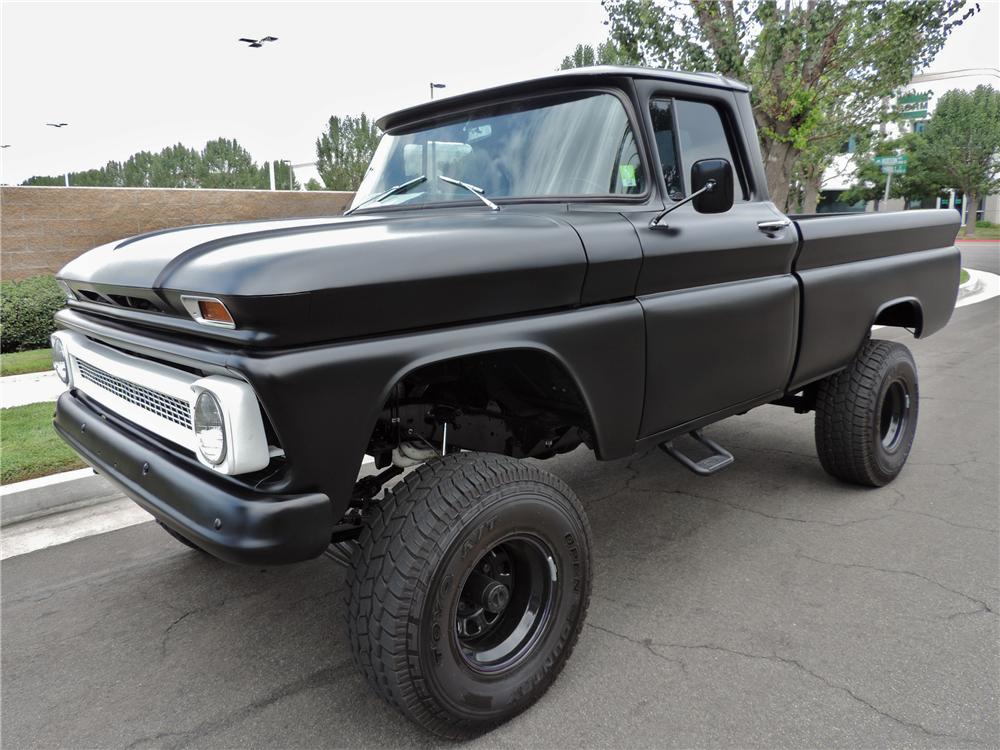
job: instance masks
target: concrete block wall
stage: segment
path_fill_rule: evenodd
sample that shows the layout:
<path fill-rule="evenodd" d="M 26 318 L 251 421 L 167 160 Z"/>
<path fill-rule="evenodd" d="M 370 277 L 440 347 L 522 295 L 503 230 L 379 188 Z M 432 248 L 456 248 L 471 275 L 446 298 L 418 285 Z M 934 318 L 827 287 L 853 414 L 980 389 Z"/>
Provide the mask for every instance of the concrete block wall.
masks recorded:
<path fill-rule="evenodd" d="M 352 192 L 177 189 L 26 187 L 6 187 L 0 187 L 0 278 L 18 279 L 39 274 L 56 272 L 66 263 L 86 251 L 103 243 L 154 230 L 186 225 L 238 221 L 339 215 L 354 197 Z"/>

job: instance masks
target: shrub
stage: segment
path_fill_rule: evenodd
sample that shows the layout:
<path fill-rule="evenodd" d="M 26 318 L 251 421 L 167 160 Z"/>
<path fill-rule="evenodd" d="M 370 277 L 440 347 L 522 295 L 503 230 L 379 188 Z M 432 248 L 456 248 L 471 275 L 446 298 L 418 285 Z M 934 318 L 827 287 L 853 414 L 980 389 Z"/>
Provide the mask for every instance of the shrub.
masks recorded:
<path fill-rule="evenodd" d="M 976 228 L 990 228 L 994 226 L 991 221 L 983 220 L 976 220 Z"/>
<path fill-rule="evenodd" d="M 0 351 L 9 352 L 46 347 L 49 345 L 49 336 L 55 330 L 54 313 L 65 304 L 65 296 L 52 275 L 33 276 L 20 281 L 0 281 Z"/>

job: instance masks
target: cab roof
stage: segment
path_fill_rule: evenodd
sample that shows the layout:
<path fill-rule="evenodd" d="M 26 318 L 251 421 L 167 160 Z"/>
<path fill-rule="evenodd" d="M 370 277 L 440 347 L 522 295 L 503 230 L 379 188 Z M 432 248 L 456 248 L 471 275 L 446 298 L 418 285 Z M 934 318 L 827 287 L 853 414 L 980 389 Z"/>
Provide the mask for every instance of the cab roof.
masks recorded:
<path fill-rule="evenodd" d="M 637 78 L 666 80 L 692 85 L 726 89 L 749 93 L 750 87 L 743 83 L 714 73 L 686 72 L 631 66 L 591 66 L 560 71 L 549 75 L 474 91 L 430 101 L 393 112 L 378 119 L 376 124 L 384 131 L 474 105 L 509 96 L 529 94 L 572 81 L 592 84 L 603 79 Z"/>

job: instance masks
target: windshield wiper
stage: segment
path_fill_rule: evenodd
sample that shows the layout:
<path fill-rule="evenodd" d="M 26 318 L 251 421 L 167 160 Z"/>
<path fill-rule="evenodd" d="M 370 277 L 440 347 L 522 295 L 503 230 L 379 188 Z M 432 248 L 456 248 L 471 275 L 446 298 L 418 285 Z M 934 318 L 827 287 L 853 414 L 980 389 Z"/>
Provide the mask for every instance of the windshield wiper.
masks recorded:
<path fill-rule="evenodd" d="M 492 210 L 499 211 L 499 206 L 487 198 L 484 194 L 484 189 L 480 187 L 443 175 L 439 175 L 439 179 L 451 184 L 461 187 L 471 192 Z"/>
<path fill-rule="evenodd" d="M 425 182 L 427 179 L 424 174 L 408 181 L 394 186 L 389 189 L 367 199 L 361 203 L 342 214 L 346 216 L 356 211 L 369 203 L 378 202 L 395 194 L 400 193 L 411 187 Z"/>

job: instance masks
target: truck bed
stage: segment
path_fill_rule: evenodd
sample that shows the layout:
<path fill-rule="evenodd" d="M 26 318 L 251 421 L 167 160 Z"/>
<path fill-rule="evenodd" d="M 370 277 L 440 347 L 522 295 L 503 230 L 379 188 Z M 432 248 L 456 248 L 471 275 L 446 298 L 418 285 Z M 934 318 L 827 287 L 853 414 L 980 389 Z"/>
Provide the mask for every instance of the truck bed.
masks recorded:
<path fill-rule="evenodd" d="M 802 289 L 802 304 L 799 353 L 791 380 L 791 391 L 841 368 L 851 360 L 866 332 L 883 317 L 911 310 L 914 332 L 918 338 L 935 332 L 947 323 L 955 306 L 960 270 L 960 254 L 953 244 L 961 220 L 956 210 L 930 209 L 877 214 L 792 215 L 800 240 L 792 269 Z"/>

